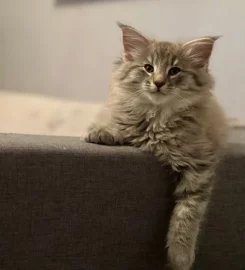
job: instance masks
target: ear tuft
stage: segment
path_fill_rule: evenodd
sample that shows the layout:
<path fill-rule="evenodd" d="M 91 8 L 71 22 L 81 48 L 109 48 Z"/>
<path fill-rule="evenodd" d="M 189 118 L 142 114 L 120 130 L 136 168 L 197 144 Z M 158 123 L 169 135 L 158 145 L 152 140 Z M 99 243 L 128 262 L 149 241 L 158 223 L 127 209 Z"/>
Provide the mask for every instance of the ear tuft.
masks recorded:
<path fill-rule="evenodd" d="M 132 61 L 138 56 L 139 56 L 143 49 L 145 49 L 149 44 L 149 40 L 146 38 L 140 33 L 137 30 L 130 26 L 117 22 L 118 25 L 122 31 L 122 38 L 124 50 L 124 55 L 126 60 Z"/>
<path fill-rule="evenodd" d="M 215 41 L 221 36 L 207 36 L 209 37 L 205 37 L 190 41 L 184 44 L 183 45 L 184 54 L 188 57 L 195 67 L 199 68 L 207 66 L 212 52 Z"/>

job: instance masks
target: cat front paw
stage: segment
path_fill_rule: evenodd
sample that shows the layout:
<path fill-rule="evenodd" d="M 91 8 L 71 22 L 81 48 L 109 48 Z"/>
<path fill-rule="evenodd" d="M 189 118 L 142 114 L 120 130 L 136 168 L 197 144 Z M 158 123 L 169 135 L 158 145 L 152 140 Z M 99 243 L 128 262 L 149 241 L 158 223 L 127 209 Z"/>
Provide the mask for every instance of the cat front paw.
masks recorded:
<path fill-rule="evenodd" d="M 182 248 L 177 244 L 178 245 L 175 244 L 171 245 L 170 245 L 168 249 L 168 259 L 172 270 L 190 270 L 195 258 L 194 251 L 190 250 L 186 250 Z"/>
<path fill-rule="evenodd" d="M 111 134 L 106 128 L 98 127 L 91 127 L 85 136 L 84 138 L 86 142 L 92 143 L 99 144 L 111 145 L 122 144 L 122 140 L 114 135 Z"/>

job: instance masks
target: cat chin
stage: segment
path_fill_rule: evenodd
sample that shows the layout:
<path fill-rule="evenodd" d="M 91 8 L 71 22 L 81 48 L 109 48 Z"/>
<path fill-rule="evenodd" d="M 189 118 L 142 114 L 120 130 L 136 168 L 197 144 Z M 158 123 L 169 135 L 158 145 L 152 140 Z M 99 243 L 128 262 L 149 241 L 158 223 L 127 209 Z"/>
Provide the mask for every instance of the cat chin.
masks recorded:
<path fill-rule="evenodd" d="M 154 105 L 159 105 L 167 103 L 169 101 L 169 97 L 161 93 L 147 93 L 147 95 L 146 95 L 149 102 Z"/>

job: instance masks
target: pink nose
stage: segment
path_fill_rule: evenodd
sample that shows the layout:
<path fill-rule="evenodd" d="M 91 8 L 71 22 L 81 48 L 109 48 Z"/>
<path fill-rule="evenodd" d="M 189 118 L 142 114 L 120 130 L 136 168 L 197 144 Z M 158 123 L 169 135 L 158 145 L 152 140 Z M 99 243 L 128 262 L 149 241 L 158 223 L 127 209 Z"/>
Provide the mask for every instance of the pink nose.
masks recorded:
<path fill-rule="evenodd" d="M 155 81 L 154 83 L 159 90 L 164 84 L 165 86 L 165 81 Z"/>

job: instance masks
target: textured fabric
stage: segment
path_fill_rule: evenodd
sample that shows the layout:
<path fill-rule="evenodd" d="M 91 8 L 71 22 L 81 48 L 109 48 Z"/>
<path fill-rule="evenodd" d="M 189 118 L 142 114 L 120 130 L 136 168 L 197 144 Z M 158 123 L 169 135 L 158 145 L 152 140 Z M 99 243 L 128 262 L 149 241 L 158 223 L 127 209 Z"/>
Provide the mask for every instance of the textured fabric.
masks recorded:
<path fill-rule="evenodd" d="M 16 92 L 0 89 L 0 106 L 1 110 L 0 119 L 0 133 L 14 133 L 37 134 L 68 136 L 80 136 L 80 134 L 85 132 L 100 110 L 102 103 L 92 103 L 65 99 L 55 98 L 55 97 L 39 95 L 34 93 L 20 92 Z"/>
<path fill-rule="evenodd" d="M 245 270 L 245 145 L 241 144 L 233 144 L 229 146 L 227 153 L 217 171 L 216 183 L 208 213 L 201 235 L 198 248 L 198 252 L 195 269 L 200 270 L 211 270 L 215 269 L 230 270 Z"/>
<path fill-rule="evenodd" d="M 165 238 L 172 206 L 172 195 L 173 183 L 177 176 L 168 168 L 162 168 L 153 157 L 130 147 L 112 147 L 86 144 L 77 138 L 40 136 L 8 135 L 1 134 L 0 140 L 0 269 L 55 269 L 112 270 L 148 270 L 164 269 L 165 259 Z M 231 270 L 245 269 L 245 145 L 232 143 L 229 147 L 226 155 L 217 172 L 217 183 L 207 219 L 204 224 L 198 247 L 198 253 L 194 270 L 214 269 Z M 233 136 L 233 143 L 238 136 Z M 239 134 L 239 138 L 245 137 Z"/>

